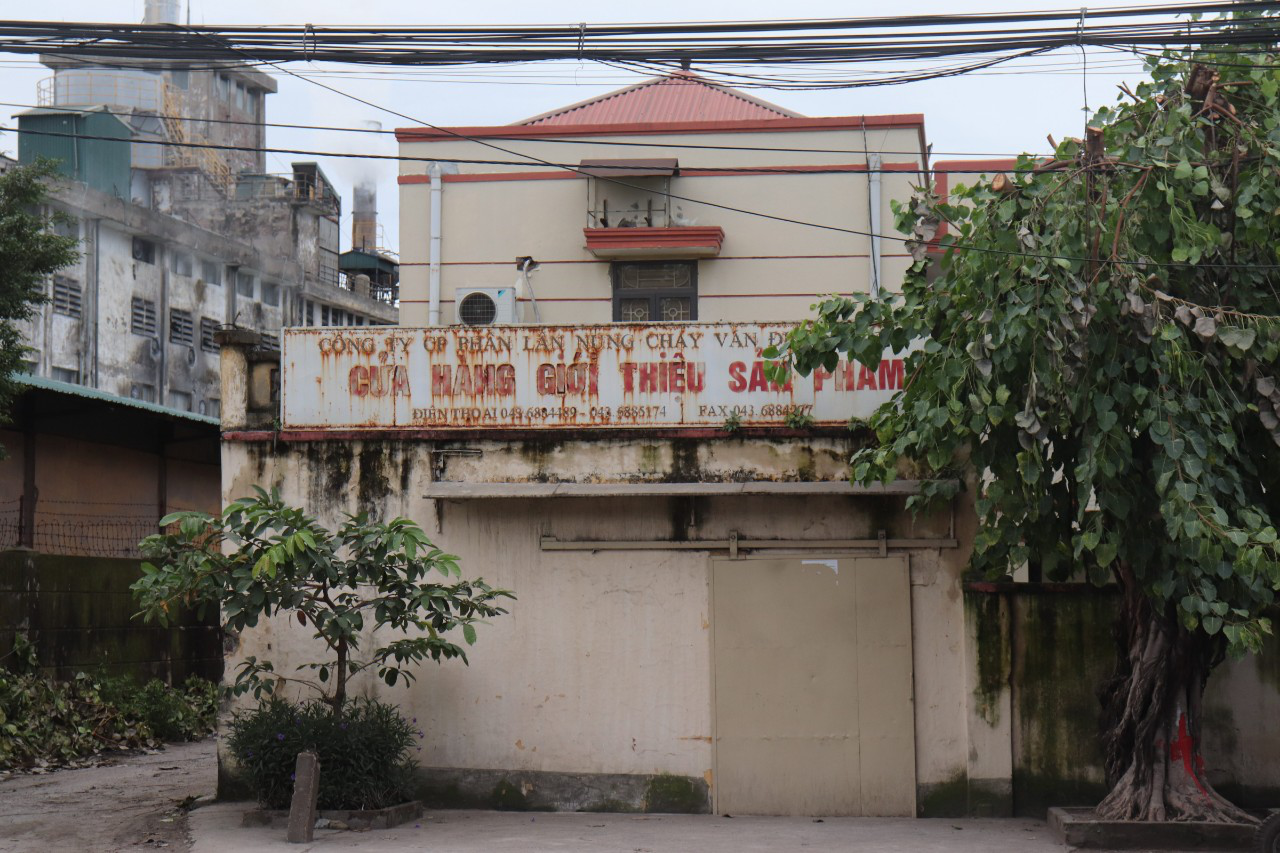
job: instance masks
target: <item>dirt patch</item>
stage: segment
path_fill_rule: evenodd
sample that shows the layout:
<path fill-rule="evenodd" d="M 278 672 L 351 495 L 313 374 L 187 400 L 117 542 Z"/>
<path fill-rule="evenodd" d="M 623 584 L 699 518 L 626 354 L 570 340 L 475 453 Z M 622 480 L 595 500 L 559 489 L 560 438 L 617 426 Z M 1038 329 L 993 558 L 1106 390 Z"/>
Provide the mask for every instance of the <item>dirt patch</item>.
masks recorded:
<path fill-rule="evenodd" d="M 171 745 L 162 751 L 113 759 L 110 764 L 38 774 L 9 776 L 0 782 L 0 853 L 70 850 L 98 853 L 160 849 L 182 851 L 190 850 L 186 805 L 197 798 L 212 799 L 215 792 L 217 769 L 215 740 L 209 739 L 196 743 Z"/>

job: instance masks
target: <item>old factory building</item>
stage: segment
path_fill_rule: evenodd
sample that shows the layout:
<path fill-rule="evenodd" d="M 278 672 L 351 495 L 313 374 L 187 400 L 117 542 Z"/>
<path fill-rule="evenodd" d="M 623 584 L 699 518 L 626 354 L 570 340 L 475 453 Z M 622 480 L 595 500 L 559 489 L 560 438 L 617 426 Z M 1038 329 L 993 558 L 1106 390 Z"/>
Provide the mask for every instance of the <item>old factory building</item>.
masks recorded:
<path fill-rule="evenodd" d="M 215 330 L 233 324 L 262 332 L 266 346 L 277 346 L 282 326 L 396 323 L 394 275 L 383 271 L 377 288 L 363 267 L 346 276 L 339 244 L 340 194 L 315 163 L 293 163 L 289 174 L 267 174 L 264 154 L 266 99 L 277 87 L 272 77 L 237 61 L 191 68 L 139 59 L 127 68 L 108 67 L 83 57 L 41 57 L 54 74 L 39 85 L 38 108 L 19 114 L 19 160 L 53 159 L 65 180 L 50 194 L 49 207 L 65 216 L 60 228 L 80 240 L 81 259 L 51 278 L 48 302 L 26 329 L 32 374 L 183 410 L 216 416 L 220 408 Z M 177 4 L 147 0 L 147 23 L 176 23 Z M 384 266 L 390 263 L 370 245 L 346 257 Z"/>
<path fill-rule="evenodd" d="M 935 515 L 915 516 L 904 505 L 921 484 L 908 477 L 881 488 L 850 485 L 848 455 L 871 438 L 859 423 L 906 382 L 898 353 L 887 353 L 877 369 L 848 365 L 776 385 L 764 374 L 762 349 L 782 338 L 822 295 L 896 289 L 910 260 L 891 233 L 891 204 L 930 180 L 920 115 L 808 118 L 684 73 L 663 77 L 510 126 L 399 130 L 406 156 L 401 176 L 402 327 L 286 329 L 280 362 L 239 338 L 222 350 L 224 500 L 267 486 L 331 523 L 354 511 L 417 519 L 465 571 L 518 594 L 510 615 L 482 628 L 469 665 L 427 668 L 409 689 L 362 681 L 358 689 L 397 704 L 425 725 L 423 789 L 434 802 L 532 808 L 685 810 L 735 814 L 883 815 L 1002 814 L 1034 806 L 1034 784 L 1086 793 L 1102 784 L 1088 712 L 1028 719 L 1037 702 L 1078 708 L 1073 681 L 1041 667 L 1037 690 L 1017 692 L 1013 673 L 1030 673 L 1032 653 L 1012 628 L 1034 608 L 1021 593 L 967 584 L 963 576 L 974 528 L 966 494 Z M 269 654 L 282 669 L 314 658 L 310 629 L 279 618 L 235 638 L 228 662 Z M 1096 596 L 1075 608 L 1067 633 L 1102 624 L 1108 600 Z M 1278 704 L 1249 672 L 1238 672 L 1230 700 Z M 1276 784 L 1265 769 L 1237 764 L 1214 769 L 1248 786 Z M 269 374 L 281 371 L 279 409 L 269 393 Z M 457 164 L 458 160 L 506 160 L 520 165 Z"/>

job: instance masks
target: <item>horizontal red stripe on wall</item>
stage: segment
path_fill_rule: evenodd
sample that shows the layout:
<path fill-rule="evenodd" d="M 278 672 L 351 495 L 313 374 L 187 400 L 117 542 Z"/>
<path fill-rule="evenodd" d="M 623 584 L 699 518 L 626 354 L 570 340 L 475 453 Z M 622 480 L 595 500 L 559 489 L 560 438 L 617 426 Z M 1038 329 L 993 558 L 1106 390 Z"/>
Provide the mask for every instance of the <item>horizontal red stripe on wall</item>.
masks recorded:
<path fill-rule="evenodd" d="M 769 166 L 746 166 L 738 168 L 714 169 L 681 169 L 677 176 L 690 177 L 779 176 L 802 174 L 830 174 L 866 172 L 866 164 L 781 164 Z M 490 172 L 442 175 L 442 181 L 446 183 L 488 182 L 573 179 L 588 177 L 579 172 L 568 170 L 550 171 Z M 908 173 L 923 171 L 922 164 L 912 161 L 883 163 L 881 168 L 888 171 Z M 426 174 L 407 174 L 397 177 L 400 185 L 428 184 L 431 178 Z"/>

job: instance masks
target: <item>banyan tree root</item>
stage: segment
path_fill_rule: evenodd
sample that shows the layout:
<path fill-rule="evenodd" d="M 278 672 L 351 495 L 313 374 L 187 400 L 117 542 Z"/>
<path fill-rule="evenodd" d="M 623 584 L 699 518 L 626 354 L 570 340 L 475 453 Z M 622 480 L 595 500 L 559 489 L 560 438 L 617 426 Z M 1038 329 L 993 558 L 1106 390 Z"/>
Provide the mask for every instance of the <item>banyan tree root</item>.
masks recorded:
<path fill-rule="evenodd" d="M 1095 811 L 1100 819 L 1138 821 L 1198 821 L 1222 823 L 1257 823 L 1256 819 L 1218 794 L 1205 777 L 1200 734 L 1201 704 L 1208 673 L 1223 658 L 1220 639 L 1184 629 L 1173 613 L 1155 614 L 1141 591 L 1121 578 L 1125 596 L 1117 632 L 1120 654 L 1116 675 L 1099 693 L 1104 706 L 1103 733 L 1108 779 L 1113 787 Z"/>

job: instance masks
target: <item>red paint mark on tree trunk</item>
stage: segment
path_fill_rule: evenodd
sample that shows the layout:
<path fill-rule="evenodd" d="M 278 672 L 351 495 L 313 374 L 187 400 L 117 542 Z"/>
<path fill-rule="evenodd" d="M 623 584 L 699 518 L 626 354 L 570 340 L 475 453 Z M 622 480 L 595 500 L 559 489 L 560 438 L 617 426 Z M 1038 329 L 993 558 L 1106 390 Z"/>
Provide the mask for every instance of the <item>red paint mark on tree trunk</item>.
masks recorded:
<path fill-rule="evenodd" d="M 1199 778 L 1199 774 L 1203 769 L 1203 758 L 1196 754 L 1194 740 L 1189 734 L 1185 713 L 1180 712 L 1178 718 L 1178 734 L 1176 739 L 1170 742 L 1170 760 L 1175 761 L 1181 760 L 1185 771 L 1192 779 L 1197 787 L 1206 798 L 1211 797 Z"/>

